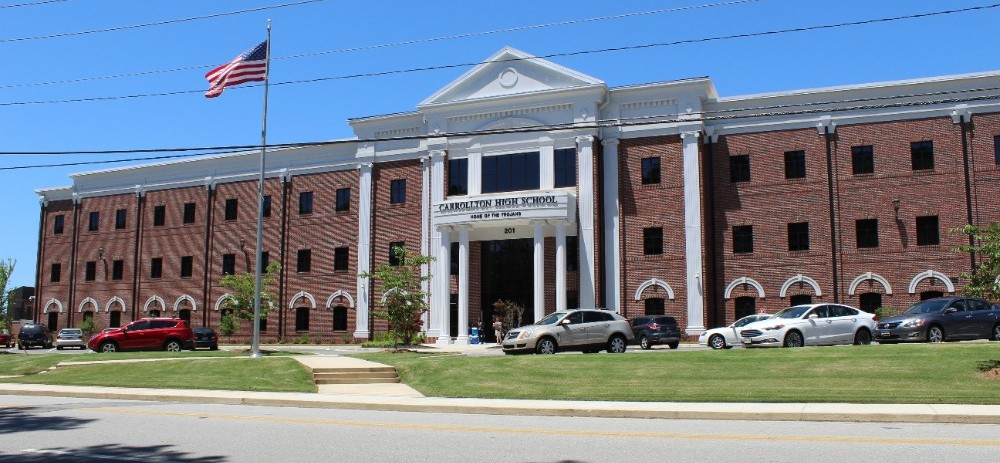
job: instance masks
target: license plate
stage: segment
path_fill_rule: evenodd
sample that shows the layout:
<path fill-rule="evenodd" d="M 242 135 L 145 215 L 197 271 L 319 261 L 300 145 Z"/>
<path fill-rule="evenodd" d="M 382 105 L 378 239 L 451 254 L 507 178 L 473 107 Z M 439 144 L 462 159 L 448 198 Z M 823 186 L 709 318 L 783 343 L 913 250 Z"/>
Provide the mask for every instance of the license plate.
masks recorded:
<path fill-rule="evenodd" d="M 752 342 L 751 338 L 742 338 L 742 342 L 745 343 L 750 343 Z"/>
<path fill-rule="evenodd" d="M 877 334 L 878 337 L 888 337 L 890 336 L 890 332 L 886 331 L 879 331 Z"/>

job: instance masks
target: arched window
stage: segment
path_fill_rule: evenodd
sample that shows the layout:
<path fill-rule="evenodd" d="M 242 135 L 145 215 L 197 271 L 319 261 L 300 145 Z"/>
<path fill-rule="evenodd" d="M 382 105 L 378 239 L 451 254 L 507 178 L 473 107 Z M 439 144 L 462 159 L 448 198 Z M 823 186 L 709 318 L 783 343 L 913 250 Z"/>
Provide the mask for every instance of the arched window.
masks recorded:
<path fill-rule="evenodd" d="M 877 309 L 882 306 L 882 295 L 879 293 L 864 293 L 859 296 L 859 308 L 864 311 L 872 313 Z"/>
<path fill-rule="evenodd" d="M 790 304 L 792 306 L 808 304 L 812 304 L 812 296 L 807 294 L 802 294 L 800 295 L 794 295 L 789 298 Z"/>
<path fill-rule="evenodd" d="M 333 308 L 333 331 L 347 331 L 348 319 L 347 308 L 342 306 L 338 306 Z"/>
<path fill-rule="evenodd" d="M 300 307 L 295 309 L 295 331 L 309 331 L 309 307 Z"/>
<path fill-rule="evenodd" d="M 939 291 L 925 291 L 920 293 L 920 300 L 925 300 L 939 297 L 943 297 L 943 292 Z"/>
<path fill-rule="evenodd" d="M 735 298 L 735 319 L 739 319 L 749 315 L 752 315 L 756 313 L 756 298 L 752 297 L 744 296 Z"/>
<path fill-rule="evenodd" d="M 153 310 L 149 310 L 148 315 L 150 317 L 160 317 L 160 310 L 154 309 Z"/>
<path fill-rule="evenodd" d="M 183 309 L 179 310 L 179 318 L 183 320 L 189 325 L 191 324 L 191 313 L 190 309 Z"/>
<path fill-rule="evenodd" d="M 645 315 L 664 315 L 665 311 L 664 298 L 649 298 L 644 300 L 645 308 Z"/>
<path fill-rule="evenodd" d="M 116 328 L 121 326 L 121 317 L 122 311 L 111 311 L 110 316 L 109 327 Z"/>

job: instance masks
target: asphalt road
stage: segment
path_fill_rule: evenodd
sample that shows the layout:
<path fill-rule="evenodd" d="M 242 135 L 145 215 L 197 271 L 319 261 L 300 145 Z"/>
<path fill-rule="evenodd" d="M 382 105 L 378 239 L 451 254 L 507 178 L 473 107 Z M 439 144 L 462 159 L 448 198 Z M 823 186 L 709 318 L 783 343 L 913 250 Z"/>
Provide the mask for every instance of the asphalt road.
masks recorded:
<path fill-rule="evenodd" d="M 145 462 L 356 461 L 403 462 L 605 462 L 660 461 L 683 462 L 730 461 L 818 463 L 869 460 L 884 462 L 942 461 L 995 461 L 1000 447 L 1000 426 L 982 425 L 815 423 L 791 422 L 750 422 L 569 418 L 409 413 L 188 404 L 35 397 L 0 396 L 0 462 L 68 462 L 72 461 Z"/>

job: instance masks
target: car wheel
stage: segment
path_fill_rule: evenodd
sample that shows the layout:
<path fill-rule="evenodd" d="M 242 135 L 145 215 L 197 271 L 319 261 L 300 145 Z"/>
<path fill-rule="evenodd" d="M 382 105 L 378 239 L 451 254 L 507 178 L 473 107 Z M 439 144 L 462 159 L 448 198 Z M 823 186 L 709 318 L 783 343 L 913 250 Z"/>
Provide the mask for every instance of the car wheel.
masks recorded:
<path fill-rule="evenodd" d="M 855 338 L 853 344 L 856 345 L 870 345 L 872 341 L 872 337 L 870 332 L 866 329 L 861 329 L 856 333 Z"/>
<path fill-rule="evenodd" d="M 803 347 L 804 344 L 802 334 L 797 331 L 789 331 L 786 335 L 783 343 L 784 347 Z"/>
<path fill-rule="evenodd" d="M 217 344 L 213 344 L 210 348 L 210 350 L 218 350 L 218 346 Z"/>
<path fill-rule="evenodd" d="M 620 335 L 614 335 L 609 339 L 607 347 L 607 353 L 625 353 L 627 346 L 626 339 Z"/>
<path fill-rule="evenodd" d="M 639 338 L 639 343 L 640 347 L 644 350 L 648 350 L 652 348 L 650 344 L 647 336 L 643 335 Z"/>
<path fill-rule="evenodd" d="M 541 354 L 552 354 L 556 353 L 557 347 L 556 343 L 551 337 L 546 337 L 539 340 L 536 346 L 536 353 Z"/>
<path fill-rule="evenodd" d="M 1000 341 L 1000 322 L 993 327 L 991 340 L 994 341 Z"/>
<path fill-rule="evenodd" d="M 182 349 L 180 342 L 175 340 L 168 340 L 164 346 L 164 350 L 170 352 L 180 352 Z"/>
<path fill-rule="evenodd" d="M 63 350 L 63 347 L 61 346 L 57 346 L 56 349 L 59 350 Z"/>
<path fill-rule="evenodd" d="M 679 346 L 679 341 L 677 342 L 672 342 L 668 344 L 668 347 L 671 349 L 677 349 Z"/>
<path fill-rule="evenodd" d="M 113 342 L 104 342 L 99 347 L 99 351 L 103 353 L 113 353 L 118 352 L 118 345 Z"/>
<path fill-rule="evenodd" d="M 708 345 L 713 349 L 722 349 L 727 347 L 725 340 L 723 336 L 718 334 L 715 334 L 710 337 L 708 341 Z"/>
<path fill-rule="evenodd" d="M 933 343 L 939 343 L 945 341 L 945 335 L 943 330 L 940 326 L 936 325 L 932 325 L 928 330 L 927 335 L 927 341 Z"/>

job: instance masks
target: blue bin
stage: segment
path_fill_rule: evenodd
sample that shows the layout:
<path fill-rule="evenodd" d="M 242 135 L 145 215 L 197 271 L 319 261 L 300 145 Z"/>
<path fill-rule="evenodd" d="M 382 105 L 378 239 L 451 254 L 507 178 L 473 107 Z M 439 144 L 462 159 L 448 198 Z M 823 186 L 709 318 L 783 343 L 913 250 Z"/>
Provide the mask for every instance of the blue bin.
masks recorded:
<path fill-rule="evenodd" d="M 479 332 L 478 327 L 472 327 L 470 331 L 470 343 L 473 344 L 478 344 L 479 342 Z"/>

